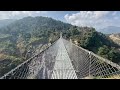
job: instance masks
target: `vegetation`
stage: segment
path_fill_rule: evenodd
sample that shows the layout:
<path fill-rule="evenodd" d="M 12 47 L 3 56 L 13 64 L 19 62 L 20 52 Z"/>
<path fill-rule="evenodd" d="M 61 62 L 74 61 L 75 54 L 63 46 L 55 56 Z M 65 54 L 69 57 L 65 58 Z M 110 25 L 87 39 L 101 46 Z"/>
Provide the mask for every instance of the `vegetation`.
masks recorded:
<path fill-rule="evenodd" d="M 112 61 L 116 63 L 120 63 L 120 51 L 119 53 L 118 48 L 120 48 L 120 46 L 116 44 L 105 35 L 101 33 L 96 31 L 94 28 L 90 27 L 80 27 L 72 26 L 69 30 L 65 31 L 64 32 L 63 34 L 64 38 L 69 39 L 67 40 L 71 39 L 73 42 L 73 43 L 77 44 L 77 45 L 87 49 L 94 52 L 95 53 L 103 57 Z"/>
<path fill-rule="evenodd" d="M 68 28 L 72 25 L 64 23 L 60 21 L 54 20 L 52 18 L 42 17 L 27 17 L 22 19 L 14 21 L 14 22 L 2 28 L 0 28 L 0 76 L 1 76 L 6 73 L 10 70 L 15 67 L 19 64 L 31 57 L 36 52 L 36 48 L 37 49 L 43 48 L 41 47 L 50 43 L 52 44 L 54 42 L 58 39 L 60 35 L 60 31 L 70 29 Z"/>

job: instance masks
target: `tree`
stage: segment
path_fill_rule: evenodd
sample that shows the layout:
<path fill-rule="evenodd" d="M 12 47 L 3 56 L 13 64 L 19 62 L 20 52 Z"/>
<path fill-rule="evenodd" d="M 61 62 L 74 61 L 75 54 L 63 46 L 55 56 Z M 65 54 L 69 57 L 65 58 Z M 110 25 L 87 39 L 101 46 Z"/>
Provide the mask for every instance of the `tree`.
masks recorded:
<path fill-rule="evenodd" d="M 114 49 L 112 49 L 108 54 L 108 59 L 116 63 L 119 63 L 120 61 L 120 53 L 118 52 Z"/>
<path fill-rule="evenodd" d="M 109 49 L 105 44 L 104 46 L 99 48 L 98 51 L 98 55 L 99 55 L 105 58 L 108 58 Z"/>

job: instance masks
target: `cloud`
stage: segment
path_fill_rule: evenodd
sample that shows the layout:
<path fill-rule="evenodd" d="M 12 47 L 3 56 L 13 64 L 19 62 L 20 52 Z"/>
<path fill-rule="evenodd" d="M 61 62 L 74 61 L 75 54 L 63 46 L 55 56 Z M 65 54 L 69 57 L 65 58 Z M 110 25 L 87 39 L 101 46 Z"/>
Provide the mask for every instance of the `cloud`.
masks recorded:
<path fill-rule="evenodd" d="M 94 11 L 93 13 L 93 17 L 97 19 L 101 18 L 105 16 L 111 12 L 107 11 Z"/>
<path fill-rule="evenodd" d="M 80 11 L 80 12 L 70 15 L 66 14 L 64 17 L 67 22 L 73 24 L 71 25 L 84 26 L 90 26 L 91 27 L 92 26 L 96 28 L 102 28 L 106 26 L 108 26 L 112 24 L 112 20 L 108 20 L 110 19 L 106 16 L 109 16 L 111 13 L 110 11 Z M 116 13 L 117 12 L 114 12 L 114 16 Z M 113 11 L 112 13 L 113 14 Z"/>
<path fill-rule="evenodd" d="M 38 16 L 43 15 L 47 13 L 47 11 L 0 11 L 0 19 L 17 19 L 22 18 L 28 16 Z"/>
<path fill-rule="evenodd" d="M 86 19 L 98 19 L 108 14 L 110 12 L 108 11 L 101 11 L 103 12 L 99 11 L 82 11 L 80 12 L 79 12 L 75 14 L 70 15 L 72 16 L 67 15 L 69 14 L 65 15 L 66 20 L 67 19 L 74 20 L 79 19 L 83 19 L 81 18 Z"/>
<path fill-rule="evenodd" d="M 92 27 L 90 26 L 97 28 L 97 29 L 106 27 L 107 26 L 120 26 L 120 12 L 118 11 L 86 11 L 74 12 L 70 11 L 72 12 L 63 11 L 59 12 L 60 11 L 0 11 L 0 20 L 3 19 L 20 19 L 24 17 L 31 16 L 35 17 L 36 16 L 42 16 L 46 17 L 44 16 L 48 17 L 48 16 L 56 19 L 56 18 L 58 19 L 59 17 L 59 20 L 64 20 L 65 18 L 65 22 L 67 21 L 69 23 L 73 25 L 82 26 L 88 26 Z M 63 16 L 64 18 L 64 19 L 62 18 Z M 68 13 L 70 14 L 67 14 Z"/>
<path fill-rule="evenodd" d="M 114 11 L 112 14 L 113 16 L 117 14 L 117 11 Z"/>

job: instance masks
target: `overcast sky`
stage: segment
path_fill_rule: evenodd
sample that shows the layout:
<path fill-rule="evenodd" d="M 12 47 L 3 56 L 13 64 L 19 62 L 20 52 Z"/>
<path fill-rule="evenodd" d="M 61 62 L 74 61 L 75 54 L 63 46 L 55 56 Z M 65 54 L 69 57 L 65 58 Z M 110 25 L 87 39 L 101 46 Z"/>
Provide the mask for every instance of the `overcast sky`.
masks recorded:
<path fill-rule="evenodd" d="M 81 26 L 92 26 L 98 29 L 101 28 L 103 28 L 109 26 L 120 26 L 120 12 L 118 11 L 0 11 L 0 17 L 1 21 L 3 19 L 18 19 L 28 16 L 44 16 L 51 17 L 55 19 L 60 20 L 64 22 L 66 22 L 74 25 Z"/>

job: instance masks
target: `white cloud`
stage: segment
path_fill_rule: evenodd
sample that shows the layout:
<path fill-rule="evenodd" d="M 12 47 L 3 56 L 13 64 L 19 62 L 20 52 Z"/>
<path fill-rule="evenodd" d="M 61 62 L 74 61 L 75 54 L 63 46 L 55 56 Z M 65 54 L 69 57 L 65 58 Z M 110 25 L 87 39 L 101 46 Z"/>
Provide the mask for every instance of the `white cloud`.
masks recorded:
<path fill-rule="evenodd" d="M 117 17 L 114 17 L 115 20 L 119 19 L 119 17 L 115 16 Z"/>
<path fill-rule="evenodd" d="M 0 19 L 12 19 L 10 18 L 15 19 L 17 19 L 22 18 L 26 16 L 39 16 L 47 13 L 47 11 L 0 11 Z"/>
<path fill-rule="evenodd" d="M 98 19 L 103 17 L 110 13 L 109 11 L 94 11 L 93 14 L 94 17 Z"/>
<path fill-rule="evenodd" d="M 3 19 L 18 19 L 29 16 L 34 16 L 32 17 L 37 16 L 55 17 L 59 14 L 61 14 L 61 15 L 60 19 L 62 16 L 64 12 L 66 15 L 64 17 L 67 22 L 73 24 L 73 25 L 82 26 L 92 26 L 96 28 L 104 28 L 104 27 L 112 25 L 113 26 L 120 26 L 120 19 L 119 21 L 120 16 L 120 12 L 118 11 L 81 11 L 76 13 L 75 11 L 72 15 L 70 14 L 66 14 L 66 11 L 59 12 L 57 11 L 51 11 L 49 14 L 49 11 L 0 11 L 0 20 Z"/>
<path fill-rule="evenodd" d="M 106 22 L 110 21 L 104 18 L 111 12 L 109 11 L 80 11 L 80 12 L 70 15 L 66 14 L 64 17 L 68 23 L 70 23 L 74 25 L 81 26 L 92 26 L 98 28 L 100 28 L 106 25 L 107 27 L 108 23 Z"/>
<path fill-rule="evenodd" d="M 12 16 L 15 16 L 20 14 L 20 12 L 18 11 L 14 11 L 13 13 L 12 11 Z"/>
<path fill-rule="evenodd" d="M 112 14 L 113 16 L 117 14 L 117 11 L 114 11 Z"/>

